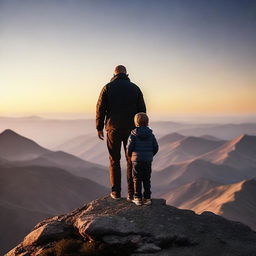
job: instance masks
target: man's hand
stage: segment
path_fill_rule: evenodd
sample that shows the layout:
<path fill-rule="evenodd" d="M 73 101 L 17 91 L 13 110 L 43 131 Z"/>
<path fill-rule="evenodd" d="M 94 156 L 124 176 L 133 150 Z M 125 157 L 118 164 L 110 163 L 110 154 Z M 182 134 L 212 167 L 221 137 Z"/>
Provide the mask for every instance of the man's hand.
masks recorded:
<path fill-rule="evenodd" d="M 104 140 L 104 134 L 103 130 L 99 131 L 98 130 L 98 135 L 99 139 Z"/>

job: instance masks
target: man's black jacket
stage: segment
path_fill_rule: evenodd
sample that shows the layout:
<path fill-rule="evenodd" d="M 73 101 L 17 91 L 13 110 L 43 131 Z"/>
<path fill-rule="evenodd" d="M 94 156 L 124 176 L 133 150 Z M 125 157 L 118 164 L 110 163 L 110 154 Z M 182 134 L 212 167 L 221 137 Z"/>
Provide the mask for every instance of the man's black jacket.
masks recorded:
<path fill-rule="evenodd" d="M 142 92 L 138 86 L 131 82 L 127 75 L 123 73 L 120 73 L 112 78 L 110 83 L 104 86 L 101 92 L 97 103 L 96 110 L 96 129 L 99 131 L 103 130 L 105 124 L 106 130 L 129 131 L 135 128 L 134 121 L 134 115 L 139 112 L 146 112 L 146 108 Z"/>

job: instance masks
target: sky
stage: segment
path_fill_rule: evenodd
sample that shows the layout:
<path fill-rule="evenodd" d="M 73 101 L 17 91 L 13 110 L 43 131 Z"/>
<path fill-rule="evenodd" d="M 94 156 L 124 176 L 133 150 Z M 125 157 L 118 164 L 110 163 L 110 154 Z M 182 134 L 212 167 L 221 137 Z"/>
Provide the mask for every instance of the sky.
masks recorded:
<path fill-rule="evenodd" d="M 0 0 L 0 111 L 0 116 L 53 115 L 94 116 L 97 99 L 101 89 L 112 78 L 114 66 L 121 64 L 126 66 L 131 80 L 139 86 L 143 92 L 149 114 L 155 118 L 167 118 L 175 116 L 237 116 L 235 115 L 247 116 L 256 115 L 256 0 L 217 0 L 213 1 L 201 0 L 132 0 L 126 1 L 106 0 Z"/>

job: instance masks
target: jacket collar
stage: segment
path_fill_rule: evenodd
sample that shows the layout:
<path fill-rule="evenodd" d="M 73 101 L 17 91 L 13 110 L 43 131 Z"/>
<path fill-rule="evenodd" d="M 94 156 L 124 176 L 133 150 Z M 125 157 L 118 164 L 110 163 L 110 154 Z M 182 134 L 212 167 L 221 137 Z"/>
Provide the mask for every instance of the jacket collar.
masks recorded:
<path fill-rule="evenodd" d="M 120 80 L 118 79 L 123 80 L 129 80 L 130 82 L 129 76 L 128 78 L 128 74 L 122 73 L 118 73 L 120 74 L 115 75 L 111 78 L 111 82 L 115 80 Z"/>

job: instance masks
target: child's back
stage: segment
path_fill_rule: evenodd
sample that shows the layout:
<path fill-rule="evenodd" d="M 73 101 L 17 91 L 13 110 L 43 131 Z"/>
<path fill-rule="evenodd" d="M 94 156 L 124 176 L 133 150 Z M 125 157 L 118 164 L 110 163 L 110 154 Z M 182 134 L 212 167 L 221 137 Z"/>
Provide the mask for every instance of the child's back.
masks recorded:
<path fill-rule="evenodd" d="M 158 149 L 158 145 L 154 135 L 149 127 L 145 126 L 142 126 L 135 128 L 131 133 L 129 140 L 127 149 L 128 151 L 128 155 L 131 156 L 131 160 L 132 162 L 141 161 L 151 161 L 153 160 L 153 156 L 157 153 Z"/>
<path fill-rule="evenodd" d="M 132 131 L 127 144 L 127 154 L 131 159 L 133 167 L 132 171 L 134 186 L 134 197 L 133 202 L 138 205 L 142 205 L 142 185 L 143 183 L 144 191 L 143 195 L 144 199 L 144 204 L 151 204 L 151 180 L 150 182 L 151 174 L 151 166 L 153 157 L 158 151 L 158 144 L 155 137 L 150 128 L 148 128 L 148 116 L 144 113 L 141 112 L 136 114 L 134 119 L 136 124 L 137 128 Z"/>

